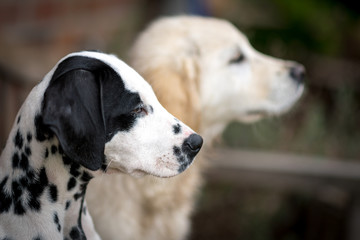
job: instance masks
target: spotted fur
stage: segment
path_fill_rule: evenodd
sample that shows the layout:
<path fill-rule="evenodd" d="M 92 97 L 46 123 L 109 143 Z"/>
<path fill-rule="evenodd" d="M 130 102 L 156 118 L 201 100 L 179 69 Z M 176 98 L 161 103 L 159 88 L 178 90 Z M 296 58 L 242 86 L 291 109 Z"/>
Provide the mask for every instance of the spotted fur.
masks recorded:
<path fill-rule="evenodd" d="M 80 52 L 68 55 L 60 61 L 30 93 L 20 110 L 0 159 L 0 239 L 30 239 L 34 240 L 49 239 L 56 240 L 99 239 L 92 222 L 91 216 L 87 213 L 84 198 L 87 186 L 91 179 L 108 171 L 122 172 L 134 175 L 151 174 L 162 177 L 174 176 L 184 171 L 192 161 L 202 145 L 202 139 L 188 127 L 177 120 L 164 109 L 157 100 L 150 86 L 133 70 L 113 55 L 91 52 Z M 186 161 L 181 163 L 173 151 L 174 146 L 179 148 Z M 183 131 L 174 132 L 173 125 Z"/>

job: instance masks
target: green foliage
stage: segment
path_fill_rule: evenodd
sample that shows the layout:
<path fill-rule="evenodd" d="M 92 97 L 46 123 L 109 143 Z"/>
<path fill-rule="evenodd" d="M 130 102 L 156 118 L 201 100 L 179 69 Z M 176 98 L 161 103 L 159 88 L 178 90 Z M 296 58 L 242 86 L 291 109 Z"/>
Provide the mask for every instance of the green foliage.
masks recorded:
<path fill-rule="evenodd" d="M 255 29 L 252 39 L 255 45 L 263 45 L 271 39 L 280 38 L 283 43 L 288 47 L 296 46 L 300 45 L 302 48 L 322 54 L 334 56 L 338 55 L 342 49 L 342 33 L 346 32 L 351 25 L 352 18 L 348 15 L 347 10 L 337 3 L 332 1 L 294 0 L 272 0 L 276 8 L 276 16 L 281 19 L 281 24 L 276 29 L 264 28 Z"/>

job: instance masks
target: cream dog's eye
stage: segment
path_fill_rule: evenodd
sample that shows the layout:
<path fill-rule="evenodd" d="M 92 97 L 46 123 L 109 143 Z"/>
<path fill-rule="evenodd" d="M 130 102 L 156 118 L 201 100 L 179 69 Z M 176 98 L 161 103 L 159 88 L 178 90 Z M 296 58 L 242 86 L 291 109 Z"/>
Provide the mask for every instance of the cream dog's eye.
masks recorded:
<path fill-rule="evenodd" d="M 231 64 L 235 64 L 243 62 L 245 59 L 245 58 L 244 54 L 240 53 L 237 55 L 228 62 Z"/>

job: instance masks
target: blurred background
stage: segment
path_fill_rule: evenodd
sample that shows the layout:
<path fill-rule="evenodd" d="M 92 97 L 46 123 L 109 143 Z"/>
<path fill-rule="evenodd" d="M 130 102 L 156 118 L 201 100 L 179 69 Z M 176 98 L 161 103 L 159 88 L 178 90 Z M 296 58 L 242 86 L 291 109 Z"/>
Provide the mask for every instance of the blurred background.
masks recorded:
<path fill-rule="evenodd" d="M 4 147 L 6 139 L 19 108 L 30 90 L 54 65 L 59 59 L 70 52 L 86 49 L 96 49 L 106 52 L 113 52 L 126 61 L 128 50 L 138 33 L 152 20 L 162 15 L 193 14 L 217 17 L 229 20 L 245 33 L 254 47 L 265 54 L 301 62 L 307 69 L 306 92 L 298 104 L 285 116 L 269 119 L 250 125 L 232 123 L 226 130 L 221 141 L 216 144 L 226 151 L 213 158 L 226 157 L 229 162 L 236 161 L 236 165 L 220 166 L 207 172 L 207 183 L 200 195 L 194 220 L 192 239 L 311 240 L 356 240 L 360 239 L 360 103 L 360 9 L 356 1 L 344 0 L 136 0 L 80 0 L 76 1 L 40 0 L 15 1 L 11 0 L 0 0 L 0 150 Z"/>

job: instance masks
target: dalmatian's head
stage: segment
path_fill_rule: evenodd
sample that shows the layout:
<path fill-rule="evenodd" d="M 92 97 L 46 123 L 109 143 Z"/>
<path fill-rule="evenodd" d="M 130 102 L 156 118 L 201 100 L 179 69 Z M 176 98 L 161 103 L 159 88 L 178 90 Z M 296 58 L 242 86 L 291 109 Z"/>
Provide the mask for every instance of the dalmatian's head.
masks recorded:
<path fill-rule="evenodd" d="M 67 156 L 87 168 L 94 171 L 101 169 L 111 172 L 118 171 L 136 176 L 147 174 L 163 177 L 175 176 L 185 170 L 192 162 L 202 145 L 202 138 L 187 126 L 166 111 L 158 101 L 150 85 L 135 71 L 115 56 L 96 52 L 79 52 L 70 54 L 61 60 L 57 65 L 48 75 L 49 80 L 42 104 L 42 123 L 56 135 L 62 148 Z"/>

